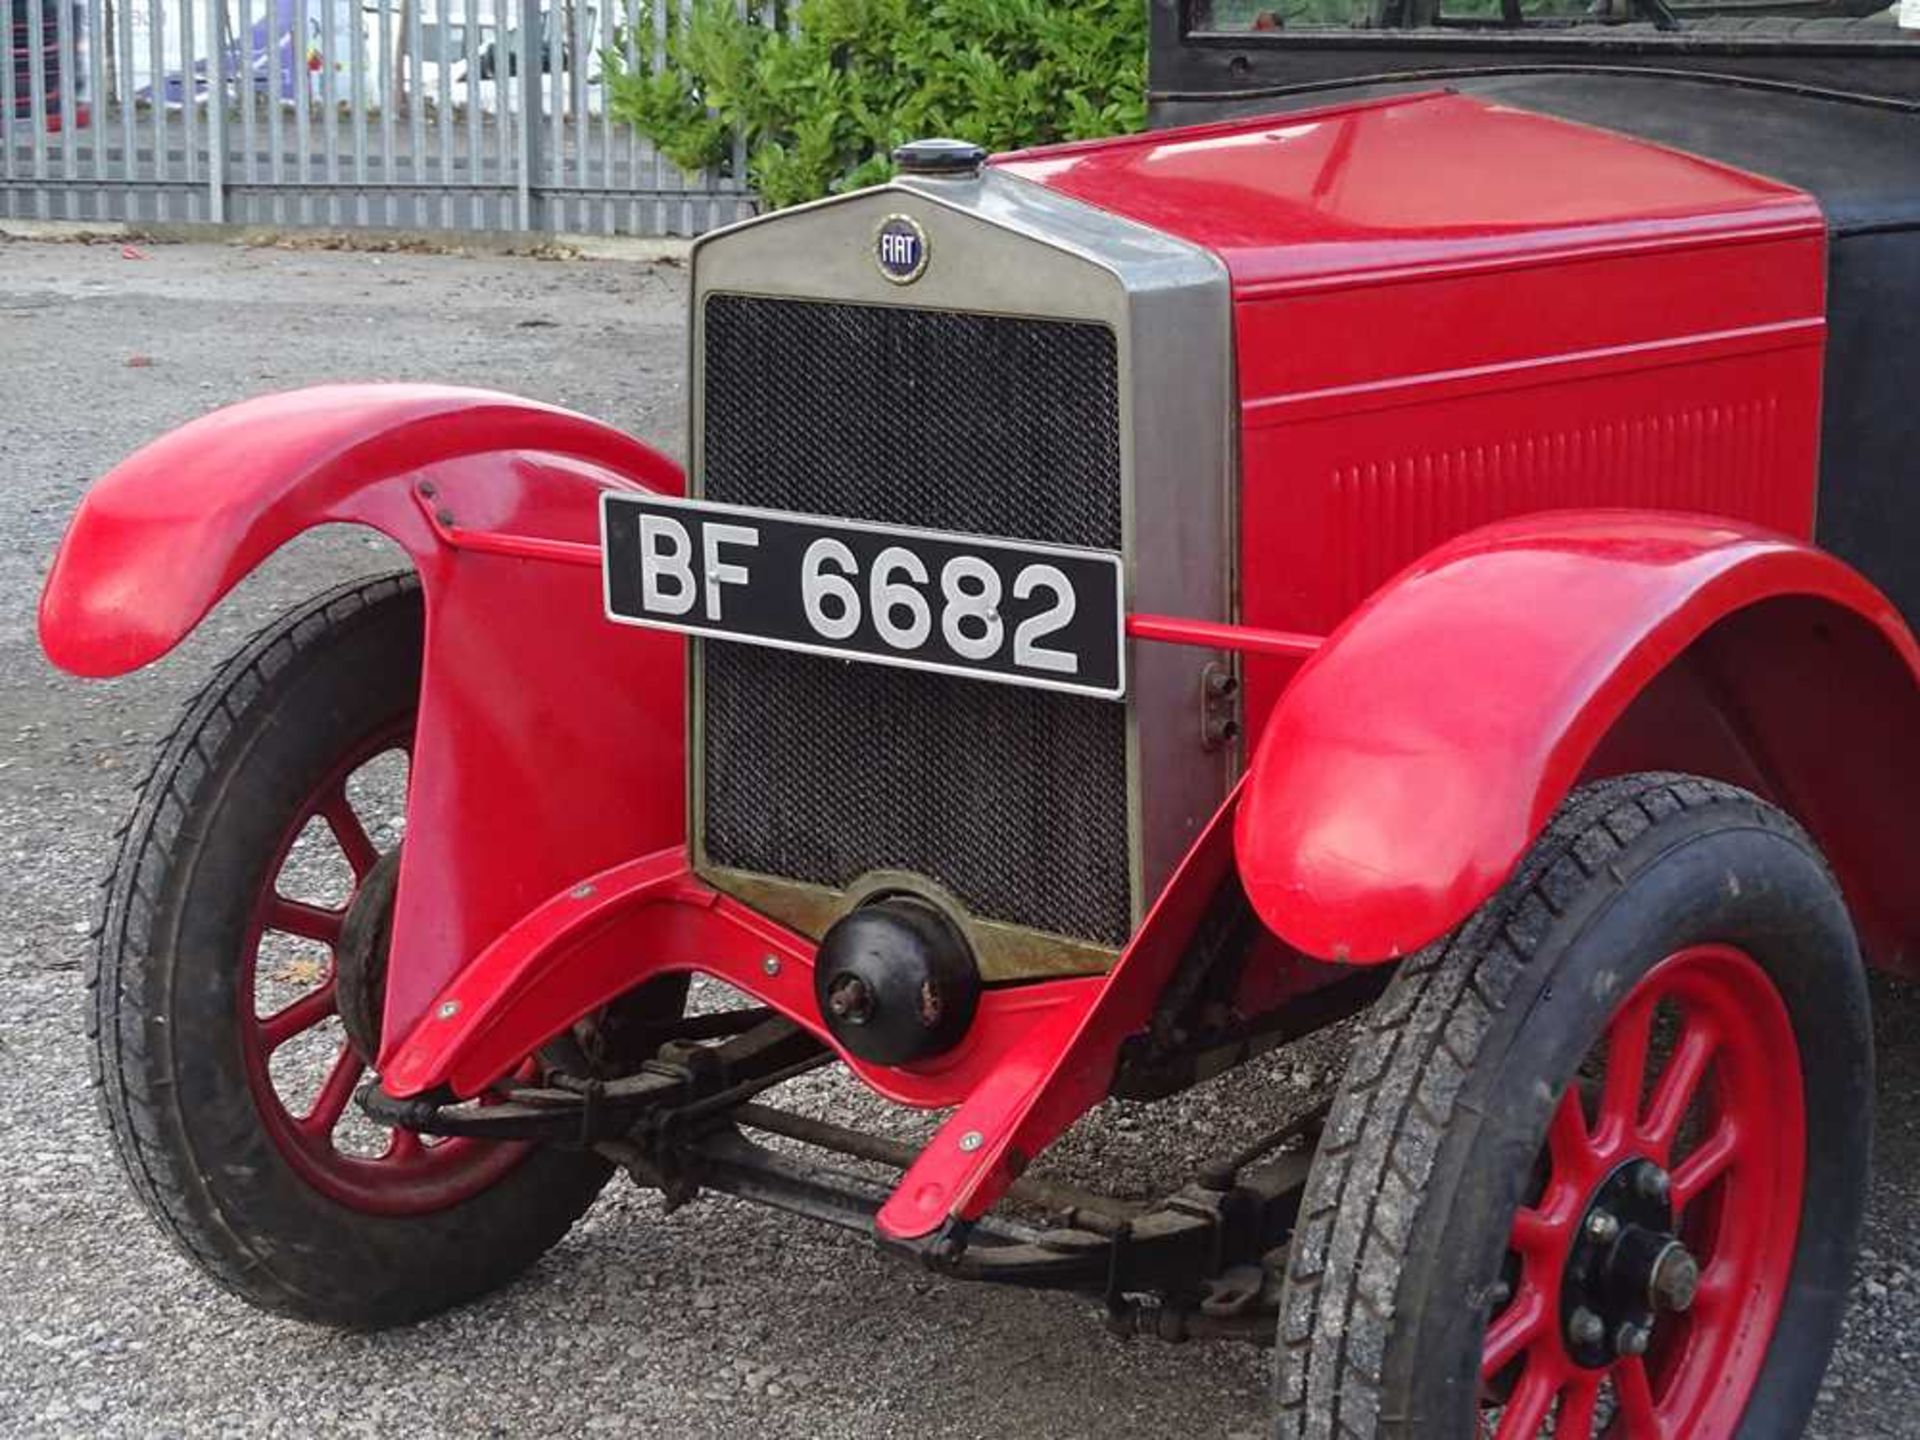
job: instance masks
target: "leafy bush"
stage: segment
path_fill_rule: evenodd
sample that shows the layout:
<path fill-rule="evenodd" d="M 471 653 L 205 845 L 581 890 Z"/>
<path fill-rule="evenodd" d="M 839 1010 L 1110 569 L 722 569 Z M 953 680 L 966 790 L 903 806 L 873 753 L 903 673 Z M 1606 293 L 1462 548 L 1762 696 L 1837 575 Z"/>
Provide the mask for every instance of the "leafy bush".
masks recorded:
<path fill-rule="evenodd" d="M 1144 124 L 1146 0 L 806 0 L 742 17 L 737 0 L 698 0 L 685 20 L 671 0 L 655 0 L 669 6 L 664 65 L 651 64 L 652 19 L 644 15 L 635 39 L 642 60 L 629 68 L 618 46 L 603 57 L 612 115 L 630 124 L 676 164 L 694 170 L 725 165 L 736 138 L 744 142 L 749 180 L 765 202 L 774 208 L 877 182 L 891 174 L 890 151 L 908 138 L 955 135 L 997 150 L 1119 133 Z"/>

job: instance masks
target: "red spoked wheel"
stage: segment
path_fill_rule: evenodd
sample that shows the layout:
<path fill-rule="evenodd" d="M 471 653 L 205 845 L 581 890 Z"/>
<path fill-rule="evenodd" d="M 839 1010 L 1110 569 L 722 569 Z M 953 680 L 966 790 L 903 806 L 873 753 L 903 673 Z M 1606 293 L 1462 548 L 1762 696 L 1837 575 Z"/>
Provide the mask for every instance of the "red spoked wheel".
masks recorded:
<path fill-rule="evenodd" d="M 1731 785 L 1651 773 L 1600 783 L 1572 796 L 1500 892 L 1451 936 L 1405 961 L 1360 1030 L 1316 1156 L 1290 1253 L 1278 1340 L 1278 1436 L 1531 1440 L 1711 1440 L 1801 1433 L 1838 1331 L 1864 1206 L 1872 1108 L 1871 1039 L 1863 966 L 1842 897 L 1810 839 L 1781 812 Z"/>
<path fill-rule="evenodd" d="M 343 946 L 343 931 L 356 907 L 382 906 L 386 916 L 358 916 L 360 933 L 383 937 L 389 928 L 393 886 L 368 883 L 383 859 L 369 829 L 399 830 L 413 727 L 411 717 L 353 745 L 291 816 L 255 906 L 239 1000 L 250 1087 L 267 1128 L 287 1161 L 317 1190 L 343 1205 L 382 1215 L 416 1214 L 455 1205 L 489 1187 L 523 1158 L 528 1146 L 456 1138 L 424 1139 L 410 1130 L 377 1126 L 353 1110 L 353 1097 L 375 1061 L 385 955 L 353 952 Z M 368 1013 L 349 1024 L 342 1019 L 342 990 L 359 995 Z"/>
<path fill-rule="evenodd" d="M 1802 1205 L 1805 1118 L 1801 1069 L 1793 1026 L 1777 989 L 1751 957 L 1727 945 L 1701 945 L 1668 956 L 1642 978 L 1620 1006 L 1596 1055 L 1597 1083 L 1570 1086 L 1553 1113 L 1540 1194 L 1513 1216 L 1508 1266 L 1519 1275 L 1510 1300 L 1487 1326 L 1481 1376 L 1508 1396 L 1493 1431 L 1499 1440 L 1536 1436 L 1553 1414 L 1557 1433 L 1584 1436 L 1611 1420 L 1609 1432 L 1644 1438 L 1732 1434 L 1763 1364 L 1786 1293 Z"/>
<path fill-rule="evenodd" d="M 396 577 L 337 588 L 260 632 L 197 695 L 158 757 L 128 826 L 110 885 L 92 994 L 101 1101 L 124 1169 L 138 1196 L 191 1261 L 219 1283 L 266 1309 L 330 1325 L 362 1329 L 409 1322 L 507 1283 L 560 1239 L 603 1186 L 611 1167 L 597 1154 L 549 1147 L 431 1139 L 375 1125 L 352 1100 L 376 1059 L 414 719 L 420 703 L 423 610 L 412 579 Z"/>

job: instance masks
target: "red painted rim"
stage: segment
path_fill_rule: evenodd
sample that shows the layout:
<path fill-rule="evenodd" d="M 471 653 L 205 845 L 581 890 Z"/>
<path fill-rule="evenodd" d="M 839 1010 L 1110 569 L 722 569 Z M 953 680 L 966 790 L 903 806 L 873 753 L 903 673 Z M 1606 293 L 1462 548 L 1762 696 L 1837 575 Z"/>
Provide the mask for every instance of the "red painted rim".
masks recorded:
<path fill-rule="evenodd" d="M 316 1094 L 296 1112 L 274 1083 L 269 1058 L 281 1047 L 337 1015 L 334 986 L 337 944 L 348 907 L 379 855 L 347 792 L 348 781 L 369 762 L 395 751 L 411 754 L 412 718 L 366 740 L 346 754 L 291 817 L 272 858 L 249 925 L 237 998 L 246 1071 L 255 1105 L 276 1148 L 307 1184 L 342 1206 L 372 1214 L 398 1216 L 427 1213 L 458 1204 L 489 1188 L 524 1158 L 529 1146 L 454 1138 L 427 1143 L 412 1132 L 391 1128 L 384 1153 L 354 1154 L 340 1148 L 338 1132 L 355 1090 L 368 1072 L 366 1063 L 343 1038 Z M 353 894 L 335 906 L 286 894 L 281 887 L 288 858 L 301 834 L 316 817 L 322 821 L 354 874 Z M 256 988 L 262 939 L 275 932 L 326 945 L 329 959 L 308 990 L 267 1016 L 256 1015 Z"/>
<path fill-rule="evenodd" d="M 1802 1207 L 1805 1117 L 1799 1053 L 1785 1004 L 1773 982 L 1753 959 L 1729 945 L 1702 945 L 1674 953 L 1648 972 L 1614 1012 L 1599 1051 L 1606 1065 L 1596 1093 L 1571 1084 L 1554 1114 L 1543 1159 L 1545 1180 L 1535 1201 L 1516 1210 L 1508 1248 L 1520 1274 L 1511 1298 L 1488 1324 L 1482 1354 L 1483 1382 L 1505 1375 L 1511 1383 L 1494 1433 L 1497 1440 L 1532 1440 L 1552 1416 L 1556 1437 L 1590 1437 L 1598 1421 L 1623 1440 L 1706 1440 L 1734 1434 L 1761 1370 L 1789 1284 Z M 1595 1369 L 1573 1359 L 1563 1332 L 1561 1281 L 1595 1192 L 1621 1165 L 1650 1160 L 1670 1176 L 1675 1232 L 1700 1264 L 1699 1291 L 1689 1311 L 1660 1316 L 1644 1356 L 1622 1355 Z M 1671 1046 L 1654 1055 L 1657 1013 Z"/>

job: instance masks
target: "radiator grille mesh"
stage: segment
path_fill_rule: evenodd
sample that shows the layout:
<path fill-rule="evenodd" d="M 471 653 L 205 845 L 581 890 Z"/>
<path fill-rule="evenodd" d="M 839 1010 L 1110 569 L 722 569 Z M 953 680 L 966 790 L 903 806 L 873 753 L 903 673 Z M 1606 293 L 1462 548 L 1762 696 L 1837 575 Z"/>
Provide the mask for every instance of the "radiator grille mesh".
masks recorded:
<path fill-rule="evenodd" d="M 934 877 L 979 916 L 1117 946 L 1130 928 L 1125 706 L 1114 702 L 717 642 L 703 643 L 704 847 L 710 863 L 842 889 L 872 870 L 905 870 Z M 1105 548 L 1122 544 L 1118 372 L 1114 335 L 1104 325 L 717 294 L 706 300 L 702 494 L 715 501 Z"/>

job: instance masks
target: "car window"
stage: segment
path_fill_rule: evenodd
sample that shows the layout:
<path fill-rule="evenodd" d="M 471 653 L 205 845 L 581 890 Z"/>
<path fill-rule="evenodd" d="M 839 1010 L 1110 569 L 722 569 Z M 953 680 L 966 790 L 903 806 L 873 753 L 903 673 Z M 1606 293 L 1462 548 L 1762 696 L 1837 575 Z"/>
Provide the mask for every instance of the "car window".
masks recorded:
<path fill-rule="evenodd" d="M 1920 40 L 1920 31 L 1899 29 L 1896 9 L 1881 0 L 1706 0 L 1699 4 L 1681 0 L 1191 0 L 1188 28 L 1200 32 L 1282 36 L 1289 31 L 1339 29 L 1352 30 L 1517 28 L 1562 31 L 1647 23 L 1662 28 L 1691 25 L 1707 29 L 1792 27 L 1799 34 L 1828 25 L 1858 34 L 1864 26 L 1879 38 Z"/>

